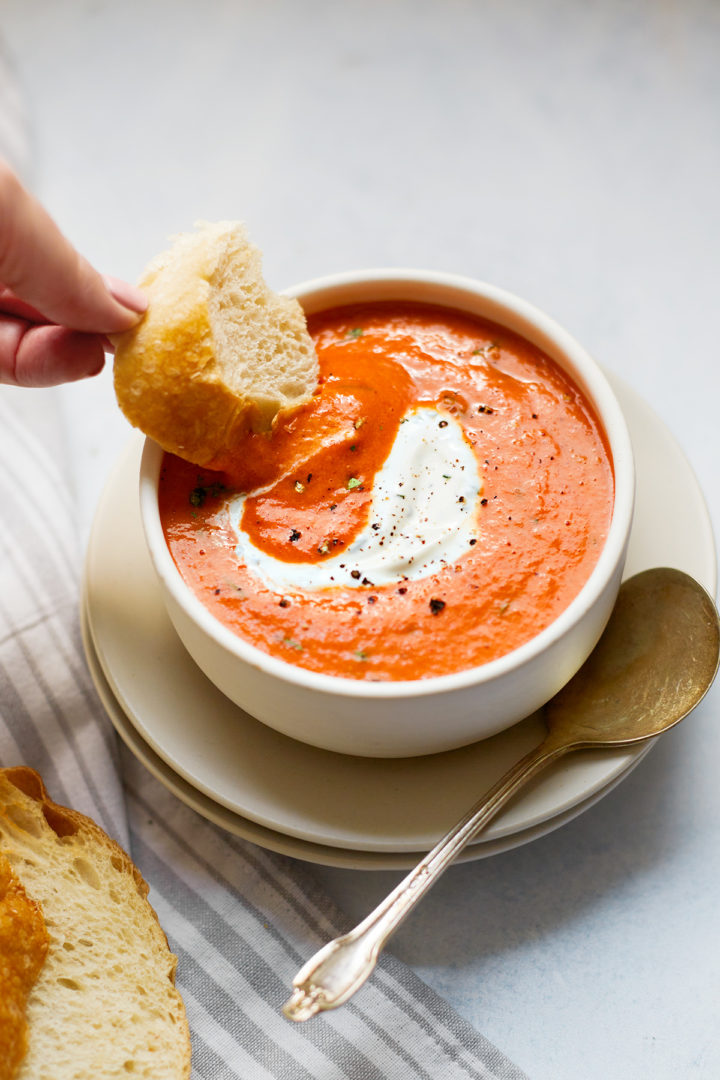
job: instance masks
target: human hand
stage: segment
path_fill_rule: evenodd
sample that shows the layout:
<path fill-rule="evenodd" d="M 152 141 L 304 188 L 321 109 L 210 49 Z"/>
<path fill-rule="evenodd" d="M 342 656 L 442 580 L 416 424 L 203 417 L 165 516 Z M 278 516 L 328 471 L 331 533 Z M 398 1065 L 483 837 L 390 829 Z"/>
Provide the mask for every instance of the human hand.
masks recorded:
<path fill-rule="evenodd" d="M 40 387 L 73 381 L 97 374 L 104 367 L 105 335 L 129 329 L 138 322 L 148 303 L 141 292 L 129 283 L 101 277 L 73 247 L 37 200 L 27 192 L 10 168 L 0 160 L 0 383 Z"/>

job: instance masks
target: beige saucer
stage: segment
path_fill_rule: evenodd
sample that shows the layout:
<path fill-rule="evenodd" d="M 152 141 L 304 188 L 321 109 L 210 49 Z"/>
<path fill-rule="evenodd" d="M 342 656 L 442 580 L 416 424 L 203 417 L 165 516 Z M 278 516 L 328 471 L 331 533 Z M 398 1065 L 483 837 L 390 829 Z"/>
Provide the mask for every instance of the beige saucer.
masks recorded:
<path fill-rule="evenodd" d="M 83 614 L 83 636 L 88 662 L 95 685 L 117 732 L 125 744 L 150 772 L 182 801 L 215 824 L 240 837 L 273 851 L 311 862 L 346 869 L 381 870 L 408 869 L 414 866 L 425 852 L 389 853 L 355 850 L 314 843 L 269 829 L 228 809 L 197 790 L 169 767 L 141 737 L 119 704 L 101 670 L 90 635 L 87 614 Z M 557 815 L 541 825 L 521 831 L 506 839 L 479 841 L 470 845 L 458 857 L 457 862 L 473 861 L 521 845 L 555 830 L 583 812 L 601 798 L 628 774 L 624 772 L 610 785 L 563 814 Z"/>

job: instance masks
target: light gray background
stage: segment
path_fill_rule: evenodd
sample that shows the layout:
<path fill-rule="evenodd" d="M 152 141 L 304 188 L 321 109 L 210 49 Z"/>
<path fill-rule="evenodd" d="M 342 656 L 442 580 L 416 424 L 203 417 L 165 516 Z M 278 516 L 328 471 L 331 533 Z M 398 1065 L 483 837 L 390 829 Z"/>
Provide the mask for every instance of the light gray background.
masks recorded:
<path fill-rule="evenodd" d="M 0 18 L 6 46 L 25 98 L 30 143 L 13 147 L 25 176 L 78 247 L 102 270 L 132 279 L 169 236 L 200 218 L 242 217 L 265 254 L 266 277 L 277 288 L 327 272 L 358 267 L 400 265 L 442 269 L 490 280 L 543 307 L 645 397 L 680 442 L 699 477 L 717 530 L 720 520 L 720 485 L 717 466 L 720 135 L 720 4 L 705 0 L 612 0 L 608 2 L 425 0 L 226 0 L 2 0 Z M 450 871 L 394 942 L 394 950 L 536 1080 L 670 1080 L 720 1077 L 718 905 L 720 886 L 720 697 L 715 689 L 690 722 L 667 738 L 617 790 L 575 822 L 525 848 Z M 108 472 L 129 434 L 106 373 L 92 382 L 50 392 L 62 405 L 84 532 Z M 380 897 L 398 875 L 317 869 L 318 877 L 354 918 Z"/>

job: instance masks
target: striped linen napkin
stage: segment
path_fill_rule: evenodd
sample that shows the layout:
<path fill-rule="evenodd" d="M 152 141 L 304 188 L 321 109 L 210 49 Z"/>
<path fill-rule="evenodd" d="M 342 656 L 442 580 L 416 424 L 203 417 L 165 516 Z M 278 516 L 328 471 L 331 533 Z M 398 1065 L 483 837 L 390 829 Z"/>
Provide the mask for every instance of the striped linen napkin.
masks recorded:
<path fill-rule="evenodd" d="M 93 817 L 129 851 L 150 886 L 150 898 L 179 960 L 177 982 L 186 1004 L 192 1034 L 194 1078 L 261 1080 L 413 1080 L 522 1080 L 523 1074 L 407 968 L 387 953 L 367 986 L 345 1007 L 297 1026 L 280 1013 L 296 969 L 323 943 L 349 927 L 346 920 L 318 890 L 307 864 L 263 850 L 212 825 L 166 790 L 117 740 L 87 671 L 80 634 L 79 589 L 81 558 L 71 496 L 59 465 L 62 455 L 46 449 L 51 413 L 43 424 L 42 443 L 31 432 L 7 387 L 0 390 L 0 765 L 26 764 L 39 770 L 52 797 Z"/>

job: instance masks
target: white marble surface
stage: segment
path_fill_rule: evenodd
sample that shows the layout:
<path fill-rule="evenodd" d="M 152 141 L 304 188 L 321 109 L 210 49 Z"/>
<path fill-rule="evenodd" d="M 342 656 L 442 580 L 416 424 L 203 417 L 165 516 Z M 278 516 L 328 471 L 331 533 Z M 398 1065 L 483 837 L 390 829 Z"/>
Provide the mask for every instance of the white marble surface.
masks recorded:
<path fill-rule="evenodd" d="M 3 0 L 2 30 L 25 94 L 32 151 L 26 177 L 76 244 L 103 270 L 133 279 L 168 236 L 200 218 L 243 217 L 265 253 L 266 276 L 276 288 L 326 272 L 360 266 L 412 265 L 466 273 L 512 289 L 551 313 L 647 399 L 679 441 L 700 479 L 717 531 L 720 521 L 717 306 L 720 289 L 720 7 L 711 0 L 609 0 L 605 2 L 441 0 L 204 0 L 74 0 Z M 512 852 L 452 869 L 394 941 L 394 950 L 536 1080 L 715 1080 L 720 1074 L 717 895 L 720 890 L 720 688 L 715 688 L 688 724 L 669 736 L 615 792 L 563 830 Z M 52 391 L 62 404 L 84 533 L 109 468 L 129 435 L 106 373 L 92 382 Z M 317 876 L 354 918 L 385 892 L 397 875 L 320 869 Z"/>

